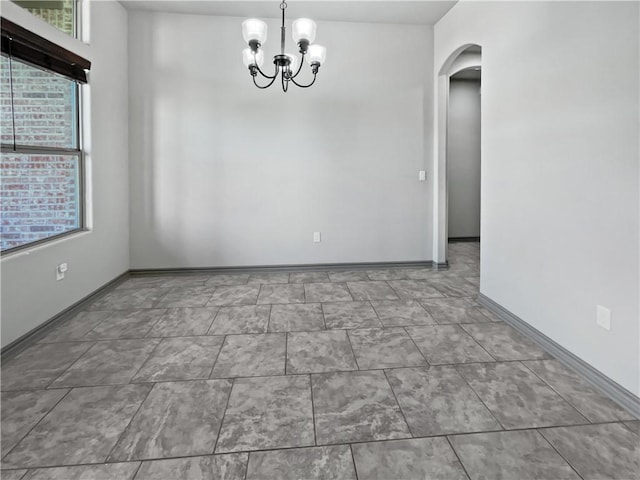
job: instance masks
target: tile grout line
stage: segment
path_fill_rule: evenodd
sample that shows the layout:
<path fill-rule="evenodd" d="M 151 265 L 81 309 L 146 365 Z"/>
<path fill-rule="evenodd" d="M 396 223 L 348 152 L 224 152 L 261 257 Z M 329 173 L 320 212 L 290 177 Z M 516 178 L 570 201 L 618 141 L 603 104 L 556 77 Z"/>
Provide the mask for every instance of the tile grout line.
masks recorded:
<path fill-rule="evenodd" d="M 495 420 L 497 424 L 503 431 L 507 431 L 507 430 L 502 423 L 496 416 L 492 410 L 488 407 L 484 400 L 483 400 L 463 374 L 458 369 L 454 364 L 453 368 L 457 375 L 462 378 L 462 379 L 468 387 L 471 390 L 491 416 Z"/>
<path fill-rule="evenodd" d="M 284 374 L 286 377 L 287 373 L 288 353 L 288 342 L 289 332 L 284 332 L 285 338 L 285 348 L 284 367 Z"/>
<path fill-rule="evenodd" d="M 401 407 L 396 394 L 387 375 L 387 372 L 383 370 L 383 374 L 395 401 L 399 411 L 404 421 L 410 436 L 412 439 L 416 438 L 406 417 L 404 412 Z"/>
<path fill-rule="evenodd" d="M 552 443 L 552 442 L 547 439 L 543 432 L 536 428 L 535 430 L 544 440 L 567 464 L 576 474 L 579 478 L 584 480 L 584 478 L 577 470 L 568 459 L 563 456 L 560 452 Z M 559 428 L 557 427 L 551 427 L 554 428 Z"/>
<path fill-rule="evenodd" d="M 433 301 L 435 299 L 417 299 L 418 304 L 422 307 L 433 320 L 436 323 L 432 323 L 435 325 L 439 325 L 441 324 L 434 313 L 431 306 L 428 305 L 429 301 Z M 446 299 L 444 300 L 448 300 L 450 299 Z"/>
<path fill-rule="evenodd" d="M 605 425 L 620 424 L 623 422 L 615 421 L 592 424 L 557 425 L 541 427 L 526 427 L 507 430 L 486 430 L 470 432 L 463 432 L 443 434 L 418 436 L 413 438 L 395 439 L 386 439 L 374 440 L 368 439 L 351 441 L 347 443 L 322 443 L 318 445 L 297 446 L 273 448 L 259 448 L 251 450 L 243 450 L 231 452 L 216 453 L 210 454 L 215 456 L 239 454 L 245 453 L 250 454 L 256 452 L 270 452 L 282 450 L 304 449 L 320 447 L 325 447 L 345 445 L 353 445 L 373 443 L 382 443 L 397 440 L 407 440 L 433 438 L 453 437 L 480 434 L 536 431 L 546 430 L 556 428 L 570 428 L 597 425 Z M 160 457 L 149 459 L 143 459 L 125 460 L 105 463 L 126 463 L 158 461 L 172 459 L 183 459 L 194 458 L 210 455 L 195 454 L 193 455 L 181 455 L 169 457 Z M 11 468 L 5 470 L 53 468 L 75 466 L 81 466 L 102 465 L 106 462 L 92 462 L 94 463 L 81 463 L 57 465 L 35 466 L 26 466 Z"/>
<path fill-rule="evenodd" d="M 357 359 L 355 354 L 355 350 L 353 348 L 349 334 L 349 330 L 345 330 L 345 335 L 347 338 L 348 342 L 354 363 L 356 366 L 356 370 L 351 370 L 354 371 L 361 371 L 358 365 Z"/>
<path fill-rule="evenodd" d="M 3 392 L 37 392 L 70 388 L 81 388 L 111 386 L 147 384 L 150 383 L 160 383 L 205 380 L 208 378 L 178 378 L 174 379 L 160 380 L 153 382 L 133 382 L 129 381 L 125 383 L 120 382 L 116 383 L 81 384 L 81 385 L 53 387 L 52 388 L 27 390 L 23 389 L 11 390 L 3 390 Z M 461 367 L 475 365 L 509 364 L 521 362 L 524 360 L 509 360 L 505 361 L 496 361 L 456 363 L 431 364 L 430 367 Z M 373 371 L 390 370 L 408 368 L 424 368 L 428 365 L 404 365 L 402 366 L 394 366 L 379 368 L 368 368 L 357 371 Z M 261 375 L 226 377 L 214 377 L 217 378 L 268 378 L 272 377 L 283 376 L 282 374 L 271 374 L 269 375 Z M 627 419 L 623 420 L 617 419 L 606 422 L 595 422 L 598 423 L 606 423 L 632 421 L 636 421 L 633 419 Z M 289 333 L 314 333 L 325 332 L 322 330 L 311 331 L 291 332 Z M 356 370 L 336 370 L 331 373 L 349 373 Z M 275 332 L 268 335 L 282 334 L 288 332 Z M 328 330 L 329 331 L 351 331 L 340 329 Z M 179 338 L 190 338 L 188 337 L 165 337 L 170 339 Z M 291 373 L 286 376 L 297 375 L 302 375 L 297 373 Z M 230 334 L 225 336 L 238 336 L 238 334 Z M 259 334 L 246 334 L 249 335 L 261 335 Z M 527 359 L 523 361 L 528 361 L 533 359 Z M 351 329 L 354 330 L 364 330 L 362 329 Z M 216 335 L 220 337 L 223 335 Z"/>
<path fill-rule="evenodd" d="M 154 321 L 143 334 L 139 337 L 131 337 L 131 339 L 135 339 L 160 338 L 158 337 L 150 337 L 148 336 L 156 325 L 161 321 L 171 308 L 152 308 L 148 309 L 136 309 L 124 310 L 118 311 L 125 319 L 130 318 L 129 315 L 134 315 L 140 312 L 145 312 L 155 310 L 160 310 L 163 312 L 158 314 L 159 318 Z M 116 337 L 100 337 L 99 337 L 91 339 L 92 338 L 87 338 L 88 341 L 92 340 L 94 341 L 113 340 L 118 338 Z M 92 331 L 87 333 L 84 338 L 91 333 L 92 333 L 101 325 L 97 325 Z M 200 308 L 198 307 L 177 307 L 180 308 Z M 113 315 L 109 317 L 110 319 Z"/>
<path fill-rule="evenodd" d="M 485 352 L 491 358 L 496 362 L 500 361 L 498 360 L 497 360 L 496 356 L 491 354 L 473 335 L 462 326 L 458 324 L 458 328 L 461 330 L 472 339 L 475 343 L 475 344 L 479 346 L 481 350 Z"/>
<path fill-rule="evenodd" d="M 227 335 L 225 335 L 218 351 L 216 355 L 216 357 L 213 363 L 209 374 L 208 379 L 212 379 L 213 372 L 217 363 L 219 356 L 227 341 Z"/>
<path fill-rule="evenodd" d="M 84 333 L 80 340 L 84 340 L 90 333 L 94 332 L 96 328 L 98 328 L 101 324 L 115 315 L 116 315 L 116 311 L 109 311 L 109 315 L 99 322 L 93 328 L 88 331 Z"/>
<path fill-rule="evenodd" d="M 118 337 L 107 337 L 100 339 L 65 339 L 57 341 L 35 343 L 27 348 L 31 348 L 40 345 L 54 345 L 62 343 L 95 343 L 128 340 L 148 340 L 168 338 L 179 338 L 234 335 L 243 335 L 255 333 L 265 333 L 263 332 L 247 332 L 249 333 L 201 334 L 183 335 L 185 334 L 150 336 Z M 360 327 L 336 328 L 326 328 L 327 331 L 334 330 L 384 329 L 410 327 L 441 326 L 451 326 L 495 324 L 500 322 L 478 322 L 464 323 L 452 322 L 450 323 L 435 323 L 411 325 L 378 326 L 374 327 L 370 326 Z M 268 304 L 271 305 L 312 305 L 320 302 L 312 302 L 307 304 L 298 303 L 278 304 Z M 223 306 L 220 308 L 229 308 L 255 305 L 231 305 L 229 306 Z M 524 361 L 529 361 L 540 360 L 540 358 L 532 358 L 521 359 Z M 302 332 L 316 332 L 320 330 L 295 330 Z M 497 362 L 508 362 L 517 360 L 494 360 Z M 323 303 L 351 303 L 349 302 L 322 302 Z M 179 307 L 182 308 L 204 308 L 202 307 Z M 552 360 L 556 357 L 546 358 L 543 360 Z M 283 333 L 281 332 L 266 332 L 269 333 Z M 9 360 L 13 362 L 14 358 Z M 484 362 L 475 362 L 478 363 L 486 363 Z"/>
<path fill-rule="evenodd" d="M 367 302 L 375 314 L 378 322 L 382 329 L 383 328 L 394 328 L 392 327 L 386 327 L 383 322 L 381 317 L 375 308 L 372 301 L 369 299 L 364 301 L 366 304 Z"/>
<path fill-rule="evenodd" d="M 624 420 L 620 421 L 624 427 L 632 433 L 637 436 L 640 436 L 640 433 L 636 432 L 628 425 L 626 424 L 629 423 L 637 422 L 640 420 L 636 419 L 634 420 Z"/>
<path fill-rule="evenodd" d="M 109 462 L 112 454 L 126 434 L 130 428 L 133 421 L 138 414 L 149 397 L 156 384 L 154 382 L 148 389 L 148 391 L 138 407 L 127 423 L 126 427 L 124 428 L 111 448 L 102 463 L 118 463 L 116 462 Z"/>
<path fill-rule="evenodd" d="M 256 305 L 258 305 L 264 284 L 260 284 L 259 287 L 258 291 L 258 295 L 256 299 Z"/>
<path fill-rule="evenodd" d="M 130 377 L 128 382 L 126 383 L 129 384 L 135 384 L 139 382 L 132 382 L 135 378 L 149 361 L 161 344 L 164 342 L 165 338 L 161 338 L 156 344 L 154 347 L 141 364 L 141 365 L 134 374 Z M 179 337 L 182 338 L 186 338 L 184 337 Z M 154 382 L 150 382 L 148 383 L 152 383 Z"/>
<path fill-rule="evenodd" d="M 379 322 L 385 328 L 384 324 L 379 313 L 373 304 L 373 302 L 369 299 L 367 299 L 366 302 L 368 302 L 371 307 L 376 315 Z"/>
<path fill-rule="evenodd" d="M 548 389 L 558 397 L 572 409 L 589 424 L 592 422 L 576 408 L 573 405 L 573 404 L 566 399 L 558 392 L 546 382 L 539 376 L 524 364 L 525 361 L 533 361 L 531 360 L 518 360 L 517 363 L 519 363 L 524 369 L 532 374 L 536 378 L 542 382 L 542 386 Z M 556 425 L 559 426 L 564 426 L 562 425 Z"/>
<path fill-rule="evenodd" d="M 81 343 L 98 342 L 112 340 L 127 340 L 151 338 L 176 337 L 184 337 L 207 336 L 207 333 L 186 335 L 159 335 L 149 336 L 147 332 L 144 336 L 122 337 L 115 336 L 100 338 L 63 338 L 58 340 L 46 341 L 38 341 L 30 346 L 43 345 L 50 345 L 60 343 Z M 150 308 L 119 310 L 110 311 L 111 313 L 136 312 L 146 310 L 180 310 L 190 308 L 196 308 L 209 310 L 213 309 L 241 307 L 244 306 L 254 306 L 254 304 L 241 304 L 239 305 L 214 305 L 210 307 L 201 307 L 193 305 L 182 307 L 164 308 L 162 309 Z M 470 326 L 479 325 L 492 325 L 502 323 L 489 320 L 485 322 L 468 322 L 462 321 L 440 322 L 433 317 L 436 323 L 428 323 L 416 325 L 411 324 L 403 325 L 382 326 L 376 328 L 391 328 L 399 326 L 449 325 L 466 325 Z M 347 303 L 362 302 L 381 301 L 368 299 L 362 300 L 331 302 L 312 302 L 304 304 L 309 305 L 324 303 Z M 277 305 L 303 305 L 303 303 L 291 302 L 287 303 L 259 304 L 256 306 Z M 392 302 L 401 302 L 403 299 L 396 299 L 394 300 L 382 300 Z M 421 301 L 417 299 L 404 299 L 419 302 Z M 104 312 L 110 312 L 107 310 L 100 310 Z"/>
<path fill-rule="evenodd" d="M 345 287 L 346 288 L 348 293 L 352 299 L 352 301 L 358 301 L 353 294 L 353 293 L 350 288 L 348 284 L 350 282 L 345 281 L 340 283 L 344 283 Z"/>
<path fill-rule="evenodd" d="M 236 378 L 231 379 L 231 383 L 225 406 L 220 423 L 220 424 L 214 445 L 211 455 L 214 455 L 217 448 L 220 437 L 224 424 L 224 420 L 226 417 L 226 415 L 235 383 Z M 249 455 L 247 455 L 247 470 L 248 468 Z M 235 453 L 241 453 L 239 452 L 232 452 Z"/>
<path fill-rule="evenodd" d="M 22 436 L 20 438 L 7 452 L 7 453 L 2 456 L 2 460 L 6 459 L 21 442 L 42 422 L 69 394 L 74 388 L 68 388 L 68 390 L 39 420 Z"/>
<path fill-rule="evenodd" d="M 471 477 L 467 471 L 467 470 L 457 452 L 451 441 L 448 436 L 449 435 L 444 436 L 450 447 L 457 459 L 463 470 L 465 474 L 469 480 L 471 479 Z"/>
<path fill-rule="evenodd" d="M 143 460 L 142 462 L 141 460 L 133 475 L 129 480 L 135 480 L 136 478 L 136 477 L 141 469 L 143 464 Z"/>
<path fill-rule="evenodd" d="M 540 380 L 575 410 L 584 418 L 591 424 L 591 419 L 586 416 L 578 407 L 574 405 L 572 401 L 565 397 L 565 395 L 560 392 L 531 368 L 524 362 L 539 361 L 545 361 L 548 359 L 542 359 L 538 360 L 532 360 L 520 361 L 520 363 L 536 377 Z"/>
<path fill-rule="evenodd" d="M 250 451 L 247 455 L 246 466 L 243 478 L 243 480 L 247 480 L 248 473 L 249 469 L 249 464 L 252 456 Z"/>
<path fill-rule="evenodd" d="M 152 309 L 156 307 L 166 296 L 170 294 L 172 289 L 170 288 L 168 288 L 164 294 L 160 295 L 160 297 L 153 301 L 150 308 Z"/>
<path fill-rule="evenodd" d="M 220 312 L 223 307 L 217 307 L 216 313 L 211 315 L 212 319 L 206 332 L 203 336 L 214 336 L 212 332 L 213 326 Z M 210 307 L 203 307 L 206 308 L 212 308 Z"/>
<path fill-rule="evenodd" d="M 270 332 L 270 326 L 271 318 L 273 311 L 273 304 L 270 304 L 269 307 L 269 312 L 267 320 L 267 325 L 266 329 L 264 333 L 272 333 L 274 332 Z"/>
<path fill-rule="evenodd" d="M 323 320 L 324 330 L 325 331 L 331 330 L 327 328 L 326 322 L 326 318 L 324 308 L 324 304 L 321 302 L 320 304 L 322 317 Z"/>
<path fill-rule="evenodd" d="M 51 344 L 90 341 L 89 339 L 85 340 L 85 336 L 89 334 L 103 322 L 111 317 L 116 312 L 110 311 L 95 311 L 93 312 L 82 310 L 73 315 L 62 320 L 57 324 L 38 334 L 28 346 L 14 357 L 6 360 L 11 361 L 25 351 L 37 345 L 47 345 Z M 101 320 L 99 320 L 97 324 L 81 334 L 78 338 L 74 338 L 72 334 L 70 338 L 55 339 L 47 341 L 47 338 L 58 331 L 63 329 L 74 322 L 80 315 L 94 313 L 101 313 L 101 312 L 109 314 Z"/>
<path fill-rule="evenodd" d="M 422 351 L 413 338 L 407 329 L 407 326 L 402 326 L 401 328 L 410 340 L 420 354 L 423 358 L 427 367 L 430 367 L 431 365 L 427 358 L 426 354 Z"/>
<path fill-rule="evenodd" d="M 390 281 L 384 280 L 383 282 L 389 287 L 399 300 L 403 300 L 404 298 L 399 295 L 398 293 L 389 282 Z"/>
<path fill-rule="evenodd" d="M 77 358 L 73 361 L 57 376 L 54 379 L 47 383 L 43 390 L 49 390 L 52 385 L 59 379 L 76 364 L 92 350 L 98 345 L 98 341 L 87 342 L 93 344 L 88 348 Z M 72 386 L 62 386 L 59 388 L 75 388 Z"/>
<path fill-rule="evenodd" d="M 159 325 L 164 319 L 164 318 L 168 316 L 170 312 L 170 310 L 177 310 L 180 308 L 165 308 L 163 313 L 159 315 L 159 319 L 152 325 L 146 333 L 145 332 L 144 338 L 156 338 L 152 336 L 150 336 L 150 335 L 157 325 Z M 181 307 L 184 308 L 198 308 L 196 307 Z"/>
<path fill-rule="evenodd" d="M 353 347 L 351 339 L 349 334 L 349 330 L 346 330 L 346 334 L 352 353 L 357 369 L 357 371 L 363 371 L 365 370 L 361 370 L 356 357 L 354 348 Z"/>
<path fill-rule="evenodd" d="M 358 472 L 357 471 L 357 467 L 353 450 L 353 448 L 352 444 L 348 444 L 350 450 L 352 462 L 354 468 L 354 472 L 356 477 L 356 480 L 359 480 Z"/>
<path fill-rule="evenodd" d="M 309 376 L 310 394 L 311 403 L 312 409 L 312 419 L 314 434 L 314 446 L 318 446 L 317 436 L 317 432 L 315 412 L 315 405 L 313 393 L 313 387 L 312 374 L 310 373 L 307 375 Z"/>

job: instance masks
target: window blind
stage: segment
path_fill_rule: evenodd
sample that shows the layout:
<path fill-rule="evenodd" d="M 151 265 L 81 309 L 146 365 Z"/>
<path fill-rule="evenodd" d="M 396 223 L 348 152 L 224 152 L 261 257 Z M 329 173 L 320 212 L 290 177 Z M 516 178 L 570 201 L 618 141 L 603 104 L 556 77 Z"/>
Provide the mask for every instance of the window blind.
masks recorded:
<path fill-rule="evenodd" d="M 56 73 L 81 83 L 87 83 L 87 77 L 86 73 L 90 68 L 92 62 L 68 50 L 63 48 L 48 40 L 4 18 L 1 18 L 1 47 L 2 53 L 30 64 Z"/>

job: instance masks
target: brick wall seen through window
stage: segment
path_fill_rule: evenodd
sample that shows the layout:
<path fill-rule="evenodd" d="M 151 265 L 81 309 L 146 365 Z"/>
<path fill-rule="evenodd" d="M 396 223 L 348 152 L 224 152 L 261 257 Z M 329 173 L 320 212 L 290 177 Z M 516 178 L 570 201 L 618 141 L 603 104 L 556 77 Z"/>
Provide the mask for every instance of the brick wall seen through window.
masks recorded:
<path fill-rule="evenodd" d="M 9 59 L 2 55 L 0 69 L 0 138 L 3 146 L 0 164 L 0 247 L 3 252 L 54 236 L 82 228 L 81 167 L 80 152 L 34 152 L 26 151 L 20 147 L 45 148 L 78 149 L 77 127 L 78 123 L 77 86 L 75 82 L 13 59 L 9 70 Z M 73 30 L 73 0 L 64 1 L 66 9 L 40 9 L 34 13 L 62 29 Z M 10 71 L 13 76 L 13 112 L 11 106 Z M 17 151 L 12 150 L 14 139 L 14 122 Z"/>
<path fill-rule="evenodd" d="M 73 36 L 75 28 L 75 15 L 74 11 L 75 5 L 75 0 L 14 0 L 14 3 L 24 8 L 34 15 L 40 18 L 64 32 Z"/>

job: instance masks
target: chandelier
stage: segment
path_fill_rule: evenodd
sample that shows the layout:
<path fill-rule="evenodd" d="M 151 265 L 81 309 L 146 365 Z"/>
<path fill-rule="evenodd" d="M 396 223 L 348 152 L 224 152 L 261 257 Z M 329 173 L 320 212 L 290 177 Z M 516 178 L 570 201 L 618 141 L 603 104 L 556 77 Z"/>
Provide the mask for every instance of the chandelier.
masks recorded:
<path fill-rule="evenodd" d="M 249 47 L 243 51 L 243 63 L 249 70 L 255 85 L 262 90 L 270 87 L 280 76 L 283 91 L 287 92 L 290 82 L 301 88 L 307 88 L 314 84 L 318 70 L 325 60 L 326 54 L 326 48 L 312 43 L 315 39 L 316 33 L 316 25 L 314 21 L 306 18 L 297 19 L 292 24 L 292 34 L 294 42 L 298 45 L 301 56 L 297 69 L 297 57 L 291 54 L 285 53 L 285 10 L 288 6 L 285 0 L 279 6 L 282 12 L 281 40 L 281 53 L 274 56 L 273 62 L 275 66 L 274 75 L 267 75 L 261 69 L 264 62 L 264 53 L 261 47 L 266 42 L 267 32 L 267 24 L 260 19 L 247 19 L 242 24 L 243 37 Z M 306 85 L 299 83 L 295 80 L 300 73 L 305 59 L 310 66 L 314 78 Z M 258 73 L 269 82 L 265 85 L 259 85 L 256 80 Z"/>

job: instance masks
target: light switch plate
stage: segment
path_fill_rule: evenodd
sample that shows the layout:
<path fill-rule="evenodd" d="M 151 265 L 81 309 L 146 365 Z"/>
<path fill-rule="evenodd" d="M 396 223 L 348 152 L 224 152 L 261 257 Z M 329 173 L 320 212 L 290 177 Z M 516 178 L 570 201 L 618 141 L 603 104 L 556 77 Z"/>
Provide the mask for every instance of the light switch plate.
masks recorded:
<path fill-rule="evenodd" d="M 67 263 L 62 263 L 56 266 L 56 280 L 58 281 L 64 279 L 65 275 L 65 273 L 68 269 L 68 267 Z"/>
<path fill-rule="evenodd" d="M 597 325 L 606 330 L 609 331 L 611 330 L 611 310 L 601 305 L 597 305 L 597 317 L 596 321 Z"/>

